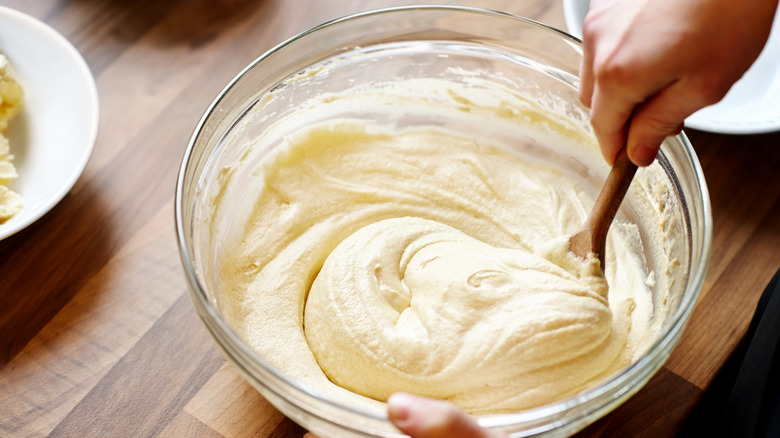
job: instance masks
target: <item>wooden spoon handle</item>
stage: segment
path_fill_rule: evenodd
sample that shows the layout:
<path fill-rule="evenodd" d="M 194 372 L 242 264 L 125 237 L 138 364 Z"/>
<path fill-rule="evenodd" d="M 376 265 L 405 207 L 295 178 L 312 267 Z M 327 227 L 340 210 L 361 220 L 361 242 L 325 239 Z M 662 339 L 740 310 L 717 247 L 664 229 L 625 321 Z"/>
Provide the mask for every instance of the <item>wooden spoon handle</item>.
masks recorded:
<path fill-rule="evenodd" d="M 619 154 L 598 196 L 594 206 L 581 231 L 572 236 L 571 243 L 571 248 L 574 253 L 583 258 L 589 253 L 595 253 L 601 262 L 602 270 L 604 266 L 604 255 L 607 233 L 636 172 L 637 166 L 628 159 L 627 151 L 624 147 Z"/>
<path fill-rule="evenodd" d="M 628 157 L 625 147 L 619 154 L 609 174 L 587 221 L 594 235 L 594 252 L 602 255 L 607 233 L 638 168 Z M 601 242 L 597 248 L 595 242 Z"/>

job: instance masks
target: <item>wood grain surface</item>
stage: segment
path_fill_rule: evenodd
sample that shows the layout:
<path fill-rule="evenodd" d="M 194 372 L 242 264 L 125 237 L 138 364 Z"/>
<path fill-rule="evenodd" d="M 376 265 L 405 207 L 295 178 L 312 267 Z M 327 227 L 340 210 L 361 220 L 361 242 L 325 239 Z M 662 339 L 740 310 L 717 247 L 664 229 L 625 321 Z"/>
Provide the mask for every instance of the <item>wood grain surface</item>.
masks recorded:
<path fill-rule="evenodd" d="M 277 43 L 322 22 L 358 11 L 417 2 L 378 0 L 2 0 L 0 4 L 21 10 L 48 23 L 69 39 L 84 56 L 97 80 L 101 109 L 100 130 L 93 156 L 75 187 L 51 212 L 24 230 L 0 242 L 0 436 L 7 437 L 191 437 L 300 437 L 304 431 L 273 408 L 227 364 L 202 326 L 189 299 L 177 251 L 173 223 L 173 198 L 176 175 L 187 141 L 204 110 L 220 90 L 246 65 Z M 699 155 L 709 184 L 714 216 L 714 249 L 705 285 L 684 337 L 663 369 L 635 397 L 579 435 L 588 437 L 673 436 L 746 330 L 759 295 L 780 264 L 780 134 L 730 136 L 686 130 Z M 425 1 L 432 4 L 459 4 L 504 10 L 565 29 L 559 0 Z"/>

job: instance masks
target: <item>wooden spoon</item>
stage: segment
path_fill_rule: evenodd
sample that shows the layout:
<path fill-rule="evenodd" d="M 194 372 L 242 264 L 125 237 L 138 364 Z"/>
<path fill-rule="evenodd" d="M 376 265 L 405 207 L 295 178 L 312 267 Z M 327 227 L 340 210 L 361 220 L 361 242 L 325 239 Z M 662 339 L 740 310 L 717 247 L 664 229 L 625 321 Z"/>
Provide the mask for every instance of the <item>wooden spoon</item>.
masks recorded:
<path fill-rule="evenodd" d="M 570 250 L 579 257 L 585 259 L 592 253 L 598 257 L 603 272 L 605 260 L 604 256 L 607 233 L 636 172 L 637 167 L 628 157 L 626 148 L 623 148 L 619 154 L 607 177 L 606 181 L 599 194 L 594 206 L 580 231 L 570 237 Z"/>

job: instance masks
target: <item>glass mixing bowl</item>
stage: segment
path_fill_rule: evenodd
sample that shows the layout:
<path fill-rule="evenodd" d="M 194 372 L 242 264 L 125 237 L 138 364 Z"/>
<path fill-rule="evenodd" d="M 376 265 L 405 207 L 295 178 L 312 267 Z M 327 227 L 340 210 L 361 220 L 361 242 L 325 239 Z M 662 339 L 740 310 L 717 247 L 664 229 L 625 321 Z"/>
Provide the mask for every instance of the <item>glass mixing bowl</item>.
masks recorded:
<path fill-rule="evenodd" d="M 183 159 L 176 190 L 175 215 L 180 252 L 195 308 L 213 338 L 239 372 L 279 410 L 305 428 L 325 437 L 403 437 L 388 421 L 385 415 L 330 399 L 280 371 L 250 348 L 227 320 L 218 292 L 220 280 L 215 268 L 220 249 L 230 237 L 230 228 L 240 227 L 247 213 L 240 207 L 242 193 L 233 199 L 235 207 L 215 221 L 209 201 L 224 181 L 224 170 L 247 153 L 253 142 L 278 121 L 297 113 L 311 98 L 327 93 L 337 93 L 359 85 L 381 84 L 401 78 L 444 78 L 454 81 L 478 81 L 497 83 L 559 113 L 572 126 L 589 137 L 588 112 L 577 100 L 580 41 L 564 33 L 534 21 L 494 11 L 460 7 L 424 6 L 378 10 L 331 21 L 301 34 L 272 49 L 243 70 L 214 100 L 195 130 Z M 637 206 L 658 186 L 640 170 L 637 179 L 646 181 L 631 189 L 618 217 L 638 223 L 643 241 L 659 227 L 678 237 L 661 251 L 676 267 L 664 291 L 656 290 L 658 304 L 669 307 L 660 335 L 633 364 L 597 386 L 568 399 L 516 413 L 479 417 L 482 426 L 503 430 L 512 436 L 569 436 L 596 420 L 636 393 L 665 362 L 680 337 L 701 288 L 711 252 L 711 215 L 707 189 L 697 158 L 683 133 L 666 141 L 654 166 L 668 193 L 665 201 L 649 208 L 670 211 L 675 220 L 663 221 Z M 582 157 L 558 150 L 554 144 L 538 144 L 533 152 L 579 176 L 594 193 L 599 189 L 608 170 L 596 149 Z M 358 117 L 382 118 L 381 108 Z M 648 253 L 648 268 L 652 270 L 658 260 Z"/>

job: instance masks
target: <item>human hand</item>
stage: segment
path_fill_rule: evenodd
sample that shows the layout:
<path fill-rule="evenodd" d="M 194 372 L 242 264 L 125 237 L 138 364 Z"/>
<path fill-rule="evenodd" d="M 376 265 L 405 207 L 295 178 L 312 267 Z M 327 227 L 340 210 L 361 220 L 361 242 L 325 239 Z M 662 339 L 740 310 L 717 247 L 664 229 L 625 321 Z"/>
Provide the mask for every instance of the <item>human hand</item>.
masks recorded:
<path fill-rule="evenodd" d="M 471 418 L 454 405 L 450 403 L 404 393 L 396 393 L 391 396 L 387 402 L 389 419 L 399 430 L 413 438 L 507 438 L 503 433 L 482 428 Z M 316 438 L 315 435 L 307 433 L 303 438 Z"/>
<path fill-rule="evenodd" d="M 679 133 L 685 118 L 701 108 L 719 101 L 758 57 L 769 35 L 778 0 L 758 0 L 747 2 L 737 2 L 733 0 L 593 0 L 583 26 L 584 54 L 582 59 L 580 101 L 591 109 L 591 123 L 605 159 L 611 164 L 625 144 L 629 157 L 636 165 L 650 165 L 665 137 Z"/>

